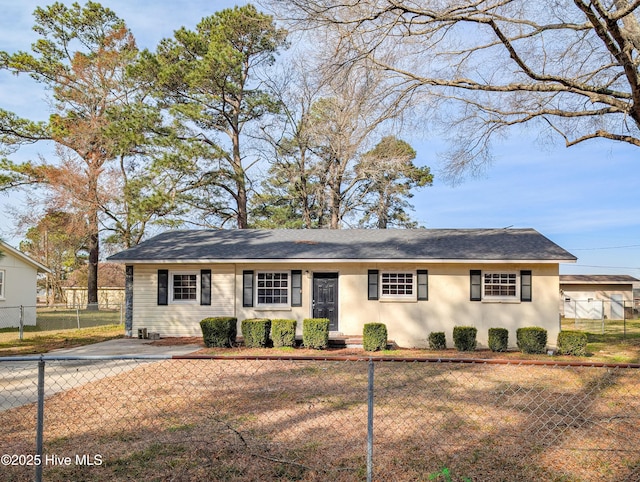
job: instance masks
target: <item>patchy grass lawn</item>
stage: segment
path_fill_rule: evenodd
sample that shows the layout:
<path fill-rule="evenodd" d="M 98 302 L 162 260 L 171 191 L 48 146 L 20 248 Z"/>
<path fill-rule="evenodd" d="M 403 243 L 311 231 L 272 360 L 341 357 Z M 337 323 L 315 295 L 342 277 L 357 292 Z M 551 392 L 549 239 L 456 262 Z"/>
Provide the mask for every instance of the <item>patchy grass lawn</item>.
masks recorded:
<path fill-rule="evenodd" d="M 0 356 L 9 356 L 28 355 L 46 353 L 55 349 L 76 347 L 124 337 L 124 326 L 119 324 L 76 329 L 45 331 L 25 330 L 23 340 L 19 340 L 19 333 L 14 329 L 6 329 L 0 330 Z"/>
<path fill-rule="evenodd" d="M 161 339 L 154 345 L 201 344 L 200 354 L 255 357 L 269 355 L 283 360 L 168 360 L 156 363 L 132 362 L 131 370 L 93 379 L 83 374 L 83 384 L 45 399 L 45 453 L 68 457 L 100 455 L 100 465 L 44 466 L 45 480 L 123 481 L 127 480 L 262 481 L 359 481 L 365 479 L 367 363 L 347 361 L 304 361 L 295 357 L 314 356 L 412 358 L 457 358 L 634 363 L 640 362 L 640 338 L 589 334 L 588 357 L 566 357 L 509 352 L 402 349 L 368 352 L 355 348 L 318 350 L 299 348 L 205 348 L 201 337 Z M 504 482 L 549 480 L 559 482 L 640 480 L 640 441 L 637 429 L 640 410 L 640 386 L 638 369 L 612 369 L 442 363 L 376 363 L 374 474 L 378 480 L 430 480 L 448 467 L 456 480 Z M 4 341 L 5 333 L 0 333 L 0 355 L 40 353 L 56 348 L 87 344 L 123 336 L 123 325 L 51 333 L 41 332 L 23 342 Z M 0 412 L 0 424 L 9 429 L 0 434 L 0 443 L 7 453 L 33 454 L 35 403 Z M 2 480 L 31 480 L 33 467 L 0 467 Z M 63 383 L 56 379 L 58 363 L 47 369 L 47 383 Z"/>
<path fill-rule="evenodd" d="M 83 480 L 96 482 L 137 480 L 216 481 L 320 481 L 348 482 L 366 479 L 367 362 L 343 361 L 267 360 L 215 360 L 166 360 L 156 363 L 132 362 L 132 369 L 99 379 L 85 378 L 85 384 L 49 397 L 45 403 L 44 453 L 73 458 L 69 466 L 50 464 L 44 467 L 45 481 Z M 374 480 L 424 481 L 448 468 L 457 482 L 467 477 L 475 482 L 551 481 L 562 482 L 612 482 L 640 480 L 640 454 L 637 422 L 640 411 L 639 370 L 618 369 L 439 363 L 376 363 L 375 367 L 374 456 Z M 0 444 L 7 453 L 33 453 L 35 403 L 0 412 L 0 424 L 11 429 L 0 432 Z M 31 480 L 34 467 L 0 467 L 6 480 Z M 100 454 L 100 466 L 78 465 L 75 456 Z M 56 383 L 55 373 L 49 383 Z"/>
<path fill-rule="evenodd" d="M 68 309 L 62 309 L 55 307 L 53 308 L 38 308 L 36 314 L 37 323 L 33 331 L 48 331 L 84 328 L 107 325 L 118 324 L 122 322 L 123 315 L 119 309 L 82 310 Z"/>

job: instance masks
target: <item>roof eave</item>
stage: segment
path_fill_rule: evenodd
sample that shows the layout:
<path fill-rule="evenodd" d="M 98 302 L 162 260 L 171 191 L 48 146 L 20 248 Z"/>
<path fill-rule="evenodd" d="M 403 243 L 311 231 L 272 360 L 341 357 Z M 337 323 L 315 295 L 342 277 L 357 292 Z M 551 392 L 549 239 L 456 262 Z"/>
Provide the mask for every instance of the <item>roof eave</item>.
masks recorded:
<path fill-rule="evenodd" d="M 109 258 L 108 261 L 120 264 L 266 264 L 289 263 L 323 264 L 338 263 L 346 264 L 369 263 L 391 264 L 396 263 L 411 263 L 416 264 L 420 263 L 437 264 L 545 264 L 576 263 L 577 260 L 572 258 L 562 259 L 454 259 L 405 258 L 389 259 L 364 258 L 352 259 L 284 258 L 255 259 L 251 258 L 225 259 L 162 259 L 158 260 L 148 259 L 115 259 Z"/>
<path fill-rule="evenodd" d="M 34 268 L 40 273 L 51 273 L 50 269 L 36 261 L 31 258 L 17 249 L 6 243 L 0 241 L 0 248 L 4 249 L 20 259 Z"/>

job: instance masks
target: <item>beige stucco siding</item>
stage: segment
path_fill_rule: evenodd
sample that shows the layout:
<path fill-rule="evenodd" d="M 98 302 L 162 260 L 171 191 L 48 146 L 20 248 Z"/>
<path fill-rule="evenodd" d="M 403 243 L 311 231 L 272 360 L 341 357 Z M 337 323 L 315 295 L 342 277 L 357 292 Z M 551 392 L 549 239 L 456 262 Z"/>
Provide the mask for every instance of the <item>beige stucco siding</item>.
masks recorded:
<path fill-rule="evenodd" d="M 489 328 L 500 327 L 510 329 L 510 345 L 515 346 L 517 328 L 527 326 L 540 326 L 548 330 L 549 346 L 555 346 L 559 327 L 558 310 L 559 277 L 557 264 L 493 264 L 339 263 L 243 263 L 232 265 L 135 265 L 134 273 L 133 335 L 143 326 L 164 336 L 201 336 L 199 321 L 208 316 L 237 316 L 239 331 L 241 321 L 248 318 L 290 318 L 298 321 L 297 335 L 302 335 L 302 320 L 312 316 L 312 285 L 314 273 L 338 273 L 338 292 L 339 332 L 348 335 L 361 335 L 365 323 L 380 322 L 387 324 L 389 338 L 404 347 L 426 347 L 429 333 L 433 331 L 445 331 L 448 345 L 452 347 L 452 330 L 455 325 L 470 325 L 478 328 L 478 345 L 486 348 Z M 302 270 L 302 306 L 271 309 L 263 307 L 242 307 L 244 270 L 256 272 Z M 166 306 L 157 306 L 157 271 L 158 267 L 171 270 L 189 270 L 212 269 L 212 305 L 170 303 Z M 532 302 L 502 302 L 470 301 L 470 269 L 487 271 L 514 272 L 519 274 L 521 270 L 532 270 Z M 415 272 L 419 269 L 428 271 L 429 300 L 403 301 L 368 300 L 367 272 L 372 269 L 394 272 Z"/>
<path fill-rule="evenodd" d="M 390 339 L 405 347 L 428 347 L 427 337 L 431 331 L 444 331 L 449 345 L 453 345 L 452 334 L 453 325 L 470 325 L 478 328 L 478 346 L 488 346 L 488 328 L 503 327 L 510 330 L 510 345 L 515 346 L 517 328 L 527 326 L 540 326 L 548 330 L 549 346 L 555 345 L 559 329 L 558 306 L 558 266 L 553 264 L 545 265 L 522 265 L 488 264 L 484 265 L 430 264 L 396 264 L 346 263 L 341 265 L 309 264 L 237 265 L 236 270 L 236 308 L 239 320 L 256 317 L 275 318 L 292 318 L 298 321 L 298 335 L 302 334 L 302 319 L 312 316 L 312 288 L 313 273 L 337 272 L 339 289 L 339 332 L 348 335 L 361 335 L 365 323 L 379 322 L 386 323 Z M 303 273 L 302 306 L 275 310 L 242 307 L 242 274 L 244 270 L 263 271 L 286 271 L 299 268 Z M 510 271 L 518 273 L 522 270 L 532 270 L 533 302 L 470 302 L 470 268 L 486 271 Z M 367 271 L 375 268 L 381 271 L 415 272 L 419 269 L 428 269 L 429 301 L 391 301 L 367 299 Z"/>
<path fill-rule="evenodd" d="M 22 306 L 31 308 L 24 311 L 24 324 L 29 325 L 36 325 L 36 319 L 35 311 L 37 292 L 37 269 L 11 253 L 5 250 L 4 255 L 0 260 L 0 271 L 4 271 L 4 296 L 0 297 L 0 308 L 13 308 Z M 14 323 L 13 318 L 11 324 L 7 323 L 2 326 L 18 326 L 20 317 L 16 317 Z"/>
<path fill-rule="evenodd" d="M 200 320 L 213 316 L 234 316 L 233 298 L 234 294 L 234 282 L 233 265 L 218 265 L 212 266 L 204 265 L 164 264 L 160 266 L 134 265 L 133 324 L 132 322 L 133 336 L 137 336 L 138 329 L 145 328 L 150 332 L 157 332 L 164 336 L 201 336 Z M 197 302 L 181 302 L 177 303 L 169 301 L 168 305 L 159 306 L 157 302 L 158 280 L 157 269 L 168 269 L 171 276 L 171 272 L 194 272 L 199 273 L 201 269 L 212 269 L 212 288 L 211 305 L 202 306 Z"/>
<path fill-rule="evenodd" d="M 445 331 L 448 345 L 452 347 L 452 328 L 457 325 L 469 325 L 478 328 L 478 346 L 488 346 L 488 328 L 503 327 L 510 330 L 510 345 L 515 346 L 517 328 L 525 326 L 540 326 L 548 330 L 549 345 L 555 345 L 559 328 L 557 302 L 558 296 L 558 267 L 551 265 L 473 265 L 396 265 L 392 268 L 384 266 L 362 265 L 341 269 L 340 284 L 340 330 L 349 334 L 361 333 L 364 323 L 381 322 L 387 325 L 390 338 L 403 347 L 428 347 L 427 336 L 432 331 Z M 479 269 L 485 271 L 510 271 L 531 270 L 533 278 L 533 302 L 498 302 L 470 301 L 470 269 Z M 366 275 L 368 268 L 392 271 L 414 271 L 418 269 L 427 269 L 429 273 L 429 299 L 425 301 L 397 302 L 378 300 L 367 300 L 367 282 Z"/>

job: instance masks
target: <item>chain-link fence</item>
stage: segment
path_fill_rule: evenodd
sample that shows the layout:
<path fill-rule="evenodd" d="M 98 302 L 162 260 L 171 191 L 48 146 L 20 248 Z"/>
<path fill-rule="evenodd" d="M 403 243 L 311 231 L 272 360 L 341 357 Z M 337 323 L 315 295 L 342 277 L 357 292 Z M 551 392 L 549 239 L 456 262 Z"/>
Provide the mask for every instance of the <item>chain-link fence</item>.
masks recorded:
<path fill-rule="evenodd" d="M 634 301 L 624 300 L 576 299 L 565 298 L 561 307 L 561 329 L 584 331 L 596 334 L 616 335 L 624 339 L 628 335 L 640 336 L 640 321 L 638 308 Z"/>
<path fill-rule="evenodd" d="M 38 475 L 49 481 L 173 480 L 178 481 L 325 481 L 414 481 L 418 480 L 527 481 L 640 481 L 640 365 L 591 365 L 532 362 L 513 363 L 475 360 L 315 359 L 192 357 L 174 358 L 150 357 L 133 359 L 76 357 L 64 358 L 46 357 L 0 358 L 0 446 L 2 450 L 1 481 L 33 480 Z"/>
<path fill-rule="evenodd" d="M 37 321 L 36 308 L 35 306 L 0 306 L 0 329 L 4 329 L 15 328 L 17 331 L 20 327 L 29 326 L 35 326 Z"/>
<path fill-rule="evenodd" d="M 103 308 L 99 310 L 78 307 L 70 308 L 65 305 L 53 305 L 51 306 L 30 306 L 0 307 L 0 328 L 10 332 L 13 328 L 22 337 L 24 330 L 31 332 L 52 331 L 84 328 L 114 324 L 121 324 L 124 320 L 124 305 L 112 305 L 109 309 Z"/>

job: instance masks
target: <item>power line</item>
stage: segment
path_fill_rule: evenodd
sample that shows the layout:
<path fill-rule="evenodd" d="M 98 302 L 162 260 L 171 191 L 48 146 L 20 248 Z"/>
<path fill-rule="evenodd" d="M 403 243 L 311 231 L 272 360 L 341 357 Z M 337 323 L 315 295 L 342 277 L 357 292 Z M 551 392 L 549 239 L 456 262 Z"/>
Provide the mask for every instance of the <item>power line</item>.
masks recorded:
<path fill-rule="evenodd" d="M 577 268 L 581 267 L 592 268 L 614 269 L 636 270 L 640 270 L 640 267 L 617 266 L 608 266 L 594 265 L 574 264 L 576 265 L 572 265 Z"/>
<path fill-rule="evenodd" d="M 573 248 L 569 250 L 571 251 L 594 250 L 599 250 L 616 249 L 635 248 L 640 247 L 640 244 L 635 244 L 633 245 L 610 246 L 606 247 L 584 248 Z"/>

